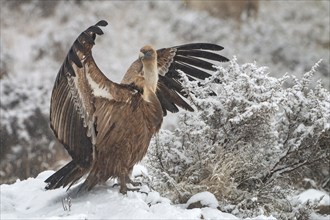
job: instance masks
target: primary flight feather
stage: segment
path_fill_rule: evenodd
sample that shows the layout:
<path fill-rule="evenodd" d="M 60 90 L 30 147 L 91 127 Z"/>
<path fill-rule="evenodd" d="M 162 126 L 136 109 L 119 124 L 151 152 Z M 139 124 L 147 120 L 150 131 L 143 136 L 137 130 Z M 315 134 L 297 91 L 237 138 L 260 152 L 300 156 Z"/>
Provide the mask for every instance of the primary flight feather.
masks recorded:
<path fill-rule="evenodd" d="M 110 178 L 120 178 L 120 193 L 126 193 L 128 189 L 126 183 L 134 183 L 129 177 L 134 165 L 142 160 L 147 151 L 152 136 L 160 129 L 163 119 L 167 112 L 177 112 L 179 107 L 189 111 L 193 111 L 192 106 L 186 102 L 184 89 L 180 81 L 179 70 L 183 71 L 191 80 L 205 79 L 210 76 L 208 70 L 215 70 L 211 61 L 225 62 L 229 60 L 215 52 L 224 48 L 215 44 L 203 43 L 196 43 L 155 50 L 150 44 L 141 48 L 138 59 L 129 67 L 120 84 L 114 82 L 108 79 L 97 66 L 92 55 L 92 48 L 95 43 L 96 36 L 104 34 L 99 26 L 106 26 L 107 22 L 103 20 L 90 27 L 80 34 L 71 47 L 59 71 L 52 91 L 50 113 L 50 125 L 57 139 L 62 143 L 73 160 L 44 181 L 47 183 L 46 189 L 51 189 L 68 186 L 70 187 L 87 173 L 87 178 L 80 187 L 78 191 L 87 191 L 93 188 L 96 184 L 105 182 Z"/>

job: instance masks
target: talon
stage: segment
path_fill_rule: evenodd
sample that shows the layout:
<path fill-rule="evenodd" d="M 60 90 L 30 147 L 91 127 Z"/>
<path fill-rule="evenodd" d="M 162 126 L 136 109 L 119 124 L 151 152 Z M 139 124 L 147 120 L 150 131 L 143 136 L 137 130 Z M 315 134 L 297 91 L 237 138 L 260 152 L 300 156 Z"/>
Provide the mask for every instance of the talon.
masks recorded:
<path fill-rule="evenodd" d="M 127 194 L 127 191 L 138 191 L 141 189 L 139 188 L 128 188 L 126 184 L 130 183 L 131 184 L 135 187 L 137 186 L 141 186 L 142 184 L 139 182 L 135 182 L 130 179 L 127 173 L 122 174 L 119 178 L 120 178 L 120 193 L 125 194 Z"/>
<path fill-rule="evenodd" d="M 122 185 L 119 191 L 121 193 L 125 195 L 127 194 L 127 191 L 131 191 L 133 192 L 136 191 L 137 192 L 141 189 L 139 188 L 129 188 L 126 186 L 123 187 Z"/>
<path fill-rule="evenodd" d="M 133 186 L 142 186 L 142 183 L 140 182 L 133 182 Z"/>
<path fill-rule="evenodd" d="M 116 183 L 112 185 L 112 188 L 118 187 L 119 185 L 120 184 Z"/>
<path fill-rule="evenodd" d="M 144 194 L 147 195 L 148 195 L 148 192 L 140 191 L 139 192 Z"/>
<path fill-rule="evenodd" d="M 126 192 L 127 194 L 127 191 L 137 192 L 141 189 L 139 188 L 127 188 Z"/>
<path fill-rule="evenodd" d="M 137 182 L 131 181 L 133 182 L 129 182 L 135 187 L 142 186 L 142 183 L 141 182 Z"/>
<path fill-rule="evenodd" d="M 127 176 L 126 177 L 126 183 L 130 183 L 131 184 L 135 187 L 140 186 L 142 186 L 142 183 L 141 182 L 137 182 L 133 181 Z"/>

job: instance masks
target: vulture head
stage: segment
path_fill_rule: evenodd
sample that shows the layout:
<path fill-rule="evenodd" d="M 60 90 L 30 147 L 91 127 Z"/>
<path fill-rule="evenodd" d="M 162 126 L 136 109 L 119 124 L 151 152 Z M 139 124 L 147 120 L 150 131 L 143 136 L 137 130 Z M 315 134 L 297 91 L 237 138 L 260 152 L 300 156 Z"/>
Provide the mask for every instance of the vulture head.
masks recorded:
<path fill-rule="evenodd" d="M 158 80 L 158 76 L 157 57 L 157 53 L 155 49 L 150 45 L 146 45 L 140 49 L 139 58 L 141 61 L 143 65 L 143 74 L 145 85 L 144 91 L 146 89 L 150 89 L 151 91 L 155 93 L 156 91 Z"/>
<path fill-rule="evenodd" d="M 149 60 L 149 62 L 153 62 L 156 61 L 157 57 L 157 53 L 155 49 L 151 45 L 147 45 L 145 46 L 140 49 L 139 58 L 142 62 L 147 63 Z"/>

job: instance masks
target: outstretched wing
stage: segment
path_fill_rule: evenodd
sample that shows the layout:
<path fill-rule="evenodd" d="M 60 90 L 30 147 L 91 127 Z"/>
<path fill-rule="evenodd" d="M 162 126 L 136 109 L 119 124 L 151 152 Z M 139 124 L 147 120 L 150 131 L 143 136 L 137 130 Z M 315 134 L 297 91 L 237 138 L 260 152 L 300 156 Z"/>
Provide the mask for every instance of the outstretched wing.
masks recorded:
<path fill-rule="evenodd" d="M 194 43 L 168 48 L 164 48 L 157 50 L 157 57 L 159 77 L 156 94 L 162 106 L 164 117 L 168 111 L 175 113 L 179 111 L 178 107 L 191 111 L 195 110 L 185 101 L 186 95 L 183 87 L 180 81 L 181 77 L 178 70 L 182 71 L 187 75 L 190 80 L 197 80 L 204 79 L 211 76 L 209 72 L 217 70 L 212 66 L 219 62 L 225 62 L 229 61 L 227 58 L 216 53 L 224 48 L 220 46 L 208 43 Z M 128 69 L 122 81 L 123 84 L 129 84 L 135 81 L 135 77 L 141 75 L 142 71 L 142 63 L 140 60 L 136 60 Z"/>
<path fill-rule="evenodd" d="M 215 62 L 226 62 L 230 60 L 216 52 L 223 50 L 222 46 L 208 43 L 192 43 L 169 48 L 164 48 L 157 50 L 158 65 L 159 77 L 157 95 L 162 105 L 164 115 L 166 115 L 167 110 L 171 112 L 178 112 L 178 107 L 191 111 L 194 111 L 192 107 L 182 98 L 187 96 L 186 95 L 180 82 L 181 77 L 178 71 L 179 70 L 185 73 L 190 80 L 195 80 L 204 79 L 211 76 L 209 72 L 217 70 L 214 68 Z"/>
<path fill-rule="evenodd" d="M 100 98 L 106 101 L 119 101 L 128 97 L 122 90 L 128 90 L 121 85 L 116 84 L 109 80 L 100 70 L 93 59 L 91 50 L 95 42 L 96 35 L 102 35 L 103 33 L 99 26 L 107 26 L 107 21 L 100 21 L 95 25 L 90 27 L 79 35 L 73 44 L 58 73 L 52 93 L 51 101 L 50 116 L 51 127 L 59 141 L 63 144 L 75 162 L 84 167 L 88 167 L 92 160 L 93 146 L 96 142 L 97 131 L 96 127 L 95 110 L 95 99 Z"/>
<path fill-rule="evenodd" d="M 96 66 L 92 58 L 91 52 L 96 36 L 103 34 L 102 30 L 97 26 L 106 26 L 108 22 L 100 21 L 95 25 L 90 27 L 79 35 L 71 47 L 60 69 L 56 79 L 52 93 L 50 112 L 50 123 L 56 137 L 65 147 L 72 158 L 82 166 L 85 167 L 89 166 L 92 159 L 93 146 L 93 142 L 95 142 L 96 134 L 93 115 L 94 111 L 92 92 L 87 80 L 86 71 L 86 66 L 92 65 Z M 95 74 L 99 74 L 99 68 L 94 69 Z"/>

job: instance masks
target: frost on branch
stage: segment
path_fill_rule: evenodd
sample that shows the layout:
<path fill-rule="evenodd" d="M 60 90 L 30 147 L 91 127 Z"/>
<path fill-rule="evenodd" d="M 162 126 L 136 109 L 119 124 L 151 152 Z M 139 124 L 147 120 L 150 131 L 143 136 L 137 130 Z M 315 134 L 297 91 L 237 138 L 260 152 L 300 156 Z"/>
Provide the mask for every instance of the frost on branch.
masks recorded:
<path fill-rule="evenodd" d="M 283 85 L 289 77 L 285 75 L 279 79 L 268 76 L 266 67 L 258 67 L 255 63 L 239 65 L 234 57 L 227 68 L 218 67 L 216 74 L 202 83 L 204 87 L 200 87 L 194 82 L 190 82 L 183 74 L 182 79 L 191 100 L 199 111 L 181 113 L 179 117 L 179 127 L 174 131 L 162 130 L 151 144 L 147 162 L 151 171 L 156 178 L 152 181 L 155 188 L 178 202 L 185 202 L 193 194 L 206 190 L 215 194 L 220 201 L 236 205 L 226 210 L 234 213 L 238 210 L 242 213 L 254 210 L 254 215 L 266 213 L 271 214 L 283 212 L 295 215 L 292 207 L 283 193 L 289 191 L 292 187 L 303 187 L 303 179 L 308 178 L 316 182 L 319 188 L 329 189 L 328 169 L 330 138 L 330 96 L 328 91 L 322 87 L 320 81 L 314 89 L 309 88 L 310 80 L 316 70 L 317 64 L 300 80 L 296 79 L 293 86 L 285 89 Z"/>

